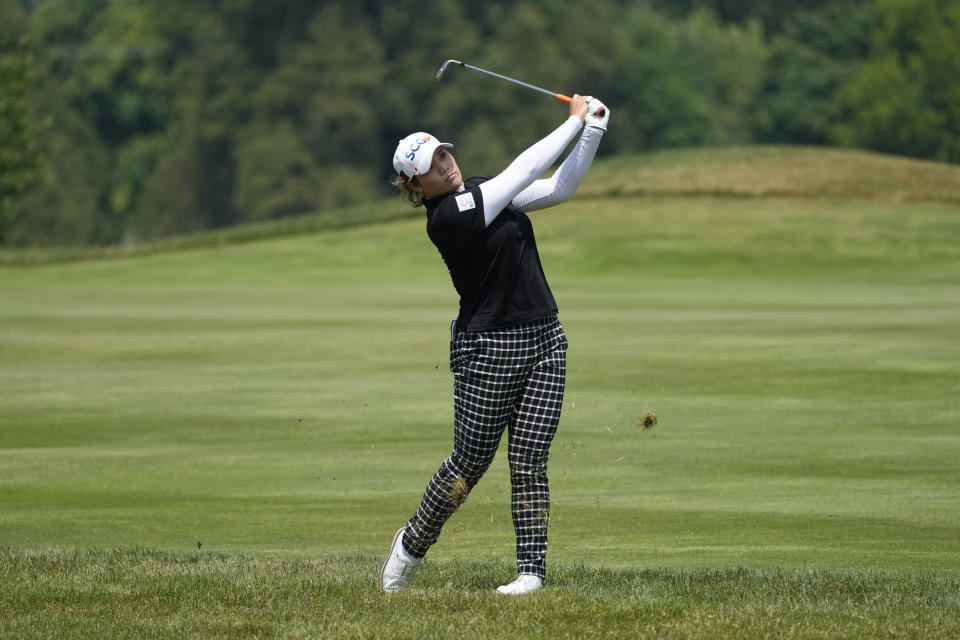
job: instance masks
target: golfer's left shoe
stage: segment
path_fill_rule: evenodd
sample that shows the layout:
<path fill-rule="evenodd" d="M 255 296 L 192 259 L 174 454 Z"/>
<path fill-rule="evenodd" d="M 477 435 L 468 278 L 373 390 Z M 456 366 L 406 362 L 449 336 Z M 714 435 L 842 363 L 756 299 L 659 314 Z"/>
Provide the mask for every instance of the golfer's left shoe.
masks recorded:
<path fill-rule="evenodd" d="M 520 574 L 518 578 L 512 583 L 498 587 L 496 591 L 498 594 L 509 595 L 519 595 L 529 593 L 539 589 L 542 585 L 542 579 L 538 576 L 530 574 Z"/>
<path fill-rule="evenodd" d="M 388 556 L 381 570 L 380 579 L 380 587 L 383 592 L 390 593 L 405 590 L 409 585 L 416 570 L 421 562 L 421 558 L 416 558 L 407 553 L 403 547 L 402 540 L 405 528 L 401 528 L 396 533 Z"/>

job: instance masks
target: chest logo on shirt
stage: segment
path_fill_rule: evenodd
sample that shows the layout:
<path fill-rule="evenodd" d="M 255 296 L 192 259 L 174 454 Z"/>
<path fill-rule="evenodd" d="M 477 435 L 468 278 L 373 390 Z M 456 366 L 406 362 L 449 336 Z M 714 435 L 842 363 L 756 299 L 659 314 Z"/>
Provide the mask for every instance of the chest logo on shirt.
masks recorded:
<path fill-rule="evenodd" d="M 459 211 L 462 212 L 476 208 L 474 197 L 472 193 L 467 192 L 456 196 L 456 201 Z"/>

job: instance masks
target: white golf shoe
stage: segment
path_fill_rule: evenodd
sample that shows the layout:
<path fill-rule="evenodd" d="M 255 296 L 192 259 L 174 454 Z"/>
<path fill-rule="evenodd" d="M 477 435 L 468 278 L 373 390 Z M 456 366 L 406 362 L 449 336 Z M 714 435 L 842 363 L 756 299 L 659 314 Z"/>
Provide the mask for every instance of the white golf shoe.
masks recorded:
<path fill-rule="evenodd" d="M 542 579 L 538 576 L 530 574 L 520 574 L 518 578 L 512 583 L 498 587 L 496 591 L 498 594 L 509 595 L 520 595 L 532 592 L 538 589 L 542 586 Z"/>
<path fill-rule="evenodd" d="M 391 546 L 389 554 L 381 570 L 380 579 L 380 587 L 383 592 L 388 593 L 396 592 L 405 590 L 409 585 L 416 570 L 421 562 L 421 559 L 410 556 L 403 547 L 402 540 L 405 528 L 401 528 L 396 533 Z"/>

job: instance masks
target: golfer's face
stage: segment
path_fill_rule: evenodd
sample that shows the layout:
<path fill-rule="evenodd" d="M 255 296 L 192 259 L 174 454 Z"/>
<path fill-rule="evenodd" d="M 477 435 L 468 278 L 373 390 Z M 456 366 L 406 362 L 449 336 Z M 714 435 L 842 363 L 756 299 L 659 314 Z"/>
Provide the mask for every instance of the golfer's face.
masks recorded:
<path fill-rule="evenodd" d="M 419 176 L 418 181 L 424 195 L 431 197 L 437 197 L 458 190 L 462 183 L 462 179 L 459 168 L 454 158 L 445 147 L 438 147 L 434 153 L 430 170 L 426 173 Z"/>

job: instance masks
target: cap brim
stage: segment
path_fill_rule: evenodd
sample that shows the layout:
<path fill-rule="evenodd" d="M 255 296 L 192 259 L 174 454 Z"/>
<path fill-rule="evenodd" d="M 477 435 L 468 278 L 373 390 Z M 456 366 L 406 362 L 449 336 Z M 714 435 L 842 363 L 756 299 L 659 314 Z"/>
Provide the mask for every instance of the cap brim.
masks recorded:
<path fill-rule="evenodd" d="M 446 148 L 453 148 L 453 144 L 438 141 L 433 147 L 427 155 L 423 156 L 427 166 L 423 167 L 415 166 L 415 175 L 422 175 L 429 172 L 432 166 L 432 160 L 437 148 L 443 147 Z"/>

